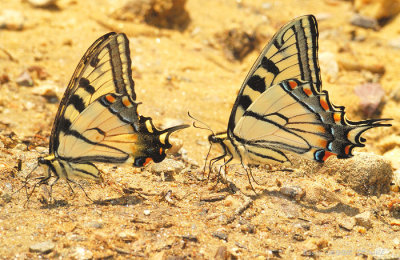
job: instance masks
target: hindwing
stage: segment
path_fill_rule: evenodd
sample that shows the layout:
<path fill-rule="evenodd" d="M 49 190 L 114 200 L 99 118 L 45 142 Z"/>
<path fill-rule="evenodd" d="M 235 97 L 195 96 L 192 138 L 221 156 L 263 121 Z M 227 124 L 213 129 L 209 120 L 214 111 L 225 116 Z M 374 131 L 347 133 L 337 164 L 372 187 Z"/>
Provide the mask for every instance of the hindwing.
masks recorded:
<path fill-rule="evenodd" d="M 291 152 L 309 159 L 324 162 L 330 155 L 335 155 L 339 158 L 349 158 L 354 147 L 363 147 L 364 140 L 360 135 L 370 128 L 389 125 L 380 123 L 386 119 L 369 120 L 353 122 L 346 119 L 344 108 L 331 105 L 327 91 L 317 92 L 312 83 L 304 82 L 294 79 L 290 79 L 270 87 L 257 98 L 246 110 L 233 131 L 233 140 L 243 146 L 249 161 L 269 163 L 274 161 L 283 163 L 289 160 L 283 152 Z"/>

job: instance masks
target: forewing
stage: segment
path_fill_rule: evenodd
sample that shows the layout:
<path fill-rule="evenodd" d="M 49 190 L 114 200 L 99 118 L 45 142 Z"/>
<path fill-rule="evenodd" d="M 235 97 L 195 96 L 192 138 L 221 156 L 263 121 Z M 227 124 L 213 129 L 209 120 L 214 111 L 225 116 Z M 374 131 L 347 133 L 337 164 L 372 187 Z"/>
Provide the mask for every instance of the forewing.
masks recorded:
<path fill-rule="evenodd" d="M 297 18 L 281 28 L 274 36 L 268 44 L 263 50 L 248 74 L 240 90 L 232 110 L 228 126 L 228 134 L 230 135 L 248 107 L 267 89 L 271 86 L 277 84 L 282 81 L 291 78 L 309 82 L 313 84 L 318 93 L 321 88 L 321 84 L 320 73 L 317 56 L 318 46 L 318 34 L 317 23 L 315 17 L 310 15 Z"/>
<path fill-rule="evenodd" d="M 58 111 L 53 126 L 50 142 L 50 153 L 57 151 L 60 141 L 60 135 L 64 135 L 79 116 L 87 107 L 100 97 L 108 93 L 117 93 L 130 96 L 134 101 L 136 98 L 134 87 L 134 83 L 132 78 L 129 42 L 125 34 L 110 33 L 101 37 L 90 46 L 79 63 L 71 79 L 59 106 Z"/>

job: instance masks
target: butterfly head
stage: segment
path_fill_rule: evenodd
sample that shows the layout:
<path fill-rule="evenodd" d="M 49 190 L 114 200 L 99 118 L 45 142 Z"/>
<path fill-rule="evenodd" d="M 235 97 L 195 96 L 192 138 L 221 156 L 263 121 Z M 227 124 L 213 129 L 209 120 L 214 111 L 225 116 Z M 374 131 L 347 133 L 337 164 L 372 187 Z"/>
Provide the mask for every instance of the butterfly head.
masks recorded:
<path fill-rule="evenodd" d="M 221 144 L 227 139 L 227 135 L 226 132 L 220 132 L 222 133 L 218 133 L 214 134 L 214 133 L 208 136 L 208 141 L 212 144 Z"/>
<path fill-rule="evenodd" d="M 52 164 L 52 162 L 55 158 L 54 156 L 50 155 L 49 156 L 43 157 L 38 157 L 38 165 L 43 165 L 48 166 Z"/>

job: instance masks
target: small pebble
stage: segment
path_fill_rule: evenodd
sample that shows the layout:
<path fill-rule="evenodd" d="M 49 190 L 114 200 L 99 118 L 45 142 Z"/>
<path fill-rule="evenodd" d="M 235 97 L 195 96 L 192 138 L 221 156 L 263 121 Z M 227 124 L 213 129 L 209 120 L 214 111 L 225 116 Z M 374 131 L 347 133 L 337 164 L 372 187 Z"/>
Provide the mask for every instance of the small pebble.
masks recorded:
<path fill-rule="evenodd" d="M 228 250 L 226 246 L 220 246 L 217 250 L 215 255 L 214 258 L 216 260 L 224 260 L 235 259 Z"/>
<path fill-rule="evenodd" d="M 399 2 L 396 0 L 353 0 L 353 8 L 359 13 L 366 16 L 379 20 L 387 18 L 386 19 L 396 16 L 399 12 L 400 10 Z"/>
<path fill-rule="evenodd" d="M 348 231 L 351 231 L 354 227 L 356 224 L 356 222 L 354 218 L 346 217 L 348 218 L 343 218 L 338 220 L 338 223 L 339 227 L 340 227 Z"/>
<path fill-rule="evenodd" d="M 305 239 L 303 235 L 298 233 L 297 233 L 293 235 L 293 239 L 294 239 L 298 241 L 304 241 Z"/>
<path fill-rule="evenodd" d="M 254 225 L 249 223 L 249 224 L 242 225 L 241 228 L 241 232 L 245 233 L 249 233 L 251 234 L 255 233 L 255 227 Z"/>
<path fill-rule="evenodd" d="M 393 182 L 396 184 L 400 185 L 400 178 L 398 170 L 400 170 L 400 162 L 399 157 L 400 159 L 400 147 L 395 147 L 395 148 L 388 151 L 383 154 L 383 156 L 391 162 L 392 166 L 395 170 L 393 173 Z"/>
<path fill-rule="evenodd" d="M 366 212 L 361 213 L 355 216 L 355 221 L 357 225 L 367 228 L 367 229 L 372 228 L 373 225 L 372 220 L 372 215 L 370 211 L 366 211 Z"/>
<path fill-rule="evenodd" d="M 361 226 L 357 226 L 357 229 L 356 229 L 358 233 L 363 234 L 365 234 L 367 230 L 366 229 L 366 228 Z"/>
<path fill-rule="evenodd" d="M 213 202 L 223 200 L 227 197 L 227 194 L 209 194 L 211 195 L 202 196 L 200 199 L 200 201 L 211 202 Z"/>
<path fill-rule="evenodd" d="M 138 236 L 135 232 L 129 231 L 123 231 L 118 234 L 118 237 L 125 242 L 132 242 L 138 240 Z"/>
<path fill-rule="evenodd" d="M 143 213 L 145 216 L 149 216 L 151 212 L 150 210 L 144 210 Z"/>
<path fill-rule="evenodd" d="M 66 236 L 68 240 L 80 242 L 88 240 L 86 239 L 88 238 L 75 234 L 71 233 Z"/>
<path fill-rule="evenodd" d="M 228 235 L 226 233 L 217 231 L 218 232 L 214 232 L 212 235 L 212 236 L 220 239 L 223 240 L 227 241 L 228 239 Z"/>
<path fill-rule="evenodd" d="M 89 250 L 83 247 L 78 246 L 78 247 L 73 248 L 71 253 L 70 258 L 75 259 L 84 260 L 88 259 L 92 259 L 93 257 L 93 253 Z"/>
<path fill-rule="evenodd" d="M 100 229 L 103 228 L 103 223 L 101 222 L 95 221 L 91 221 L 84 224 L 85 227 Z"/>
<path fill-rule="evenodd" d="M 179 173 L 184 168 L 184 164 L 182 162 L 171 159 L 166 159 L 162 161 L 163 162 L 153 164 L 151 168 L 151 170 L 152 172 L 157 174 L 166 173 Z"/>
<path fill-rule="evenodd" d="M 198 240 L 197 236 L 192 235 L 188 234 L 189 235 L 183 235 L 182 237 L 183 239 L 188 241 L 195 242 L 196 242 L 197 244 Z"/>
<path fill-rule="evenodd" d="M 392 38 L 392 39 L 388 41 L 388 46 L 395 49 L 400 49 L 400 37 L 396 37 Z"/>
<path fill-rule="evenodd" d="M 28 71 L 24 70 L 16 79 L 16 83 L 20 86 L 26 86 L 30 87 L 33 86 L 33 80 L 31 76 Z"/>
<path fill-rule="evenodd" d="M 174 155 L 178 154 L 178 153 L 181 149 L 183 145 L 183 141 L 180 139 L 173 137 L 169 137 L 169 141 L 172 146 L 167 150 L 167 154 L 171 154 Z"/>
<path fill-rule="evenodd" d="M 357 96 L 359 97 L 360 101 L 360 107 L 365 116 L 370 117 L 371 117 L 375 114 L 382 103 L 385 93 L 380 83 L 366 83 L 355 87 L 354 91 Z"/>
<path fill-rule="evenodd" d="M 279 192 L 284 195 L 296 200 L 296 201 L 300 201 L 306 194 L 306 191 L 300 187 L 298 186 L 284 186 L 280 188 Z"/>
<path fill-rule="evenodd" d="M 53 242 L 49 241 L 45 241 L 43 242 L 37 243 L 30 246 L 29 250 L 31 251 L 29 252 L 35 252 L 45 254 L 47 254 L 54 250 L 55 245 Z"/>
<path fill-rule="evenodd" d="M 22 151 L 26 151 L 27 149 L 27 145 L 23 144 L 24 143 L 21 143 L 17 144 L 14 148 L 14 149 Z"/>
<path fill-rule="evenodd" d="M 47 99 L 48 102 L 54 104 L 54 103 L 58 103 L 59 99 L 58 98 L 55 90 L 59 87 L 51 83 L 46 83 L 44 84 L 43 84 L 34 88 L 33 88 L 32 92 L 33 94 L 42 96 Z"/>
<path fill-rule="evenodd" d="M 2 12 L 0 15 L 0 29 L 4 28 L 10 30 L 22 30 L 24 26 L 25 20 L 25 18 L 21 12 L 13 10 L 5 9 L 7 10 L 2 10 Z"/>
<path fill-rule="evenodd" d="M 35 7 L 39 7 L 44 8 L 42 7 L 47 7 L 55 5 L 55 4 L 57 0 L 27 0 L 31 5 Z"/>
<path fill-rule="evenodd" d="M 377 20 L 376 19 L 365 16 L 363 16 L 358 14 L 354 14 L 349 22 L 353 25 L 364 28 L 377 30 L 379 29 L 379 25 Z"/>

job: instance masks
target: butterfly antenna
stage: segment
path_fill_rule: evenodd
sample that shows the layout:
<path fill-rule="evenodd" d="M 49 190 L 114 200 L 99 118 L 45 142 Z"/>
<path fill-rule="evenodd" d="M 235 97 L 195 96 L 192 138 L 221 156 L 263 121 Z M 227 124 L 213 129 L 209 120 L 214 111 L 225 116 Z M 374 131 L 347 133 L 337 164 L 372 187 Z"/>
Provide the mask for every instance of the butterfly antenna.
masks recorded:
<path fill-rule="evenodd" d="M 192 116 L 188 110 L 188 116 L 194 120 L 204 125 L 206 127 L 203 127 L 196 125 L 196 122 L 193 122 L 193 127 L 200 129 L 207 130 L 208 130 L 213 134 L 211 135 L 215 135 L 215 133 L 211 128 L 209 125 L 202 121 L 201 121 L 198 119 Z"/>
<path fill-rule="evenodd" d="M 25 188 L 26 194 L 28 194 L 27 187 L 28 181 L 32 173 L 38 168 L 39 164 L 36 164 L 36 165 L 25 178 L 26 179 L 22 182 L 24 183 L 23 186 L 14 192 L 13 192 L 12 196 L 17 193 L 22 189 Z"/>
<path fill-rule="evenodd" d="M 213 134 L 211 135 L 215 135 L 215 133 L 211 128 L 209 125 L 202 121 L 192 116 L 188 110 L 188 116 L 194 120 L 197 121 L 193 123 L 193 127 L 200 129 L 207 130 L 208 130 Z M 212 148 L 212 143 L 210 143 L 210 146 L 208 151 L 206 157 L 203 169 L 203 173 L 205 173 L 206 172 L 207 162 L 209 156 Z M 206 127 L 203 127 L 196 125 L 196 123 L 197 122 L 198 122 L 202 124 Z M 208 181 L 209 177 L 209 175 L 207 179 Z"/>

